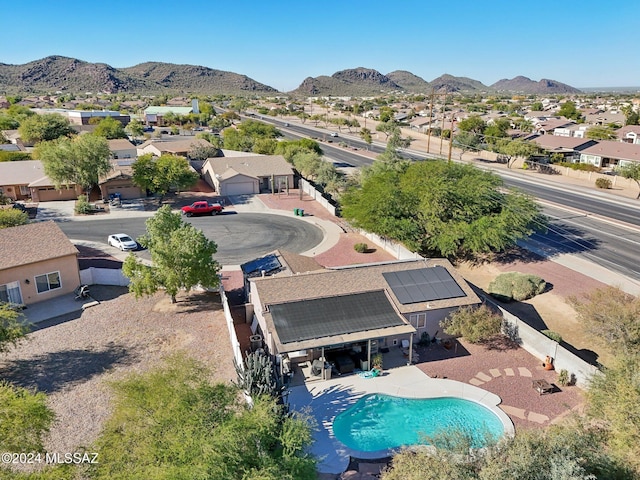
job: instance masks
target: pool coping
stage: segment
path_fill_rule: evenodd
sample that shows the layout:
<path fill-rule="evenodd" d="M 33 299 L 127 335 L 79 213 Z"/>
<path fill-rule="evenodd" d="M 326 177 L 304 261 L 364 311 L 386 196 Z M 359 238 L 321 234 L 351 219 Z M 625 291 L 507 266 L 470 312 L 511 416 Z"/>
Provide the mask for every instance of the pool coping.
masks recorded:
<path fill-rule="evenodd" d="M 336 474 L 344 472 L 351 457 L 370 459 L 380 458 L 391 455 L 399 449 L 392 449 L 373 452 L 365 452 L 351 449 L 334 437 L 332 429 L 333 421 L 338 414 L 347 409 L 365 395 L 377 393 L 408 398 L 419 398 L 456 397 L 475 402 L 489 409 L 500 419 L 504 427 L 505 435 L 513 436 L 515 432 L 513 422 L 499 406 L 502 400 L 498 395 L 472 385 L 449 379 L 431 378 L 415 366 L 411 365 L 387 370 L 382 376 L 373 378 L 363 378 L 357 375 L 335 378 L 291 388 L 288 400 L 293 410 L 304 411 L 312 416 L 317 423 L 317 429 L 314 433 L 314 442 L 310 451 L 318 458 L 318 472 Z"/>

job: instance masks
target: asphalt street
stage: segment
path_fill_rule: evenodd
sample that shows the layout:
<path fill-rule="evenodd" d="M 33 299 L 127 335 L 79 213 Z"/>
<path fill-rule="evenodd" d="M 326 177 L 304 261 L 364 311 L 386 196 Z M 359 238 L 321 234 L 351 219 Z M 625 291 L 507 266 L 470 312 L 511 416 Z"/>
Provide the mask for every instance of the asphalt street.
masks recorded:
<path fill-rule="evenodd" d="M 546 234 L 535 234 L 529 243 L 537 246 L 537 250 L 546 252 L 548 256 L 564 253 L 573 253 L 609 269 L 640 281 L 640 230 L 634 227 L 640 228 L 640 206 L 631 200 L 613 198 L 605 193 L 595 192 L 581 192 L 578 188 L 555 184 L 546 181 L 544 173 L 535 179 L 527 178 L 515 171 L 491 170 L 501 176 L 507 187 L 515 188 L 536 198 L 543 203 L 545 214 L 549 217 L 550 225 Z M 358 167 L 369 165 L 374 161 L 357 153 L 353 148 L 362 149 L 366 148 L 375 152 L 380 152 L 384 149 L 379 145 L 366 145 L 363 141 L 352 138 L 331 138 L 321 130 L 299 125 L 290 125 L 282 130 L 288 138 L 313 137 L 324 140 L 321 145 L 325 155 L 333 161 Z M 406 158 L 423 159 L 428 157 L 410 151 Z M 348 150 L 334 146 L 338 142 L 345 142 L 353 150 Z M 272 121 L 282 128 L 284 122 Z M 619 222 L 627 223 L 631 228 L 623 227 Z M 326 143 L 327 139 L 333 140 L 331 144 Z"/>
<path fill-rule="evenodd" d="M 322 241 L 323 233 L 320 228 L 300 219 L 271 214 L 226 212 L 220 215 L 187 218 L 183 219 L 202 230 L 207 237 L 217 243 L 218 251 L 214 258 L 223 265 L 238 265 L 266 254 L 276 249 L 283 249 L 296 253 L 300 253 L 311 249 Z M 103 244 L 108 251 L 107 238 L 110 233 L 126 233 L 136 239 L 145 233 L 145 217 L 115 218 L 85 222 L 58 222 L 59 226 L 70 239 L 78 239 Z M 149 253 L 144 250 L 136 252 L 140 257 L 149 259 Z"/>

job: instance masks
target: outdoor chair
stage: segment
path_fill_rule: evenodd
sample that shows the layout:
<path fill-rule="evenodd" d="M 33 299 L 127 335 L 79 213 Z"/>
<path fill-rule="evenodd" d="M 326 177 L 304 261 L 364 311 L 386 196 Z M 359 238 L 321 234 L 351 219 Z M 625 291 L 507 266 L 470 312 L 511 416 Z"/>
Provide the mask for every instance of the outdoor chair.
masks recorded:
<path fill-rule="evenodd" d="M 324 367 L 324 362 L 321 360 L 314 360 L 312 363 L 311 374 L 315 376 L 319 376 L 322 374 L 322 370 Z"/>

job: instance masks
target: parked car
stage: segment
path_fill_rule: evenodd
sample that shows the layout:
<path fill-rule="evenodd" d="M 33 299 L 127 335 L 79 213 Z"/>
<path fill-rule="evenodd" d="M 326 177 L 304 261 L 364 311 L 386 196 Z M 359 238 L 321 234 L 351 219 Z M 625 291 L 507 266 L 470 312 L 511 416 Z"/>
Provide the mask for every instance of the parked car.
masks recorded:
<path fill-rule="evenodd" d="M 137 250 L 139 244 L 128 235 L 123 233 L 109 235 L 108 240 L 108 245 L 118 248 L 123 251 L 130 251 Z"/>
<path fill-rule="evenodd" d="M 216 215 L 222 212 L 223 206 L 219 203 L 214 203 L 210 204 L 205 201 L 198 201 L 187 206 L 181 207 L 181 213 L 189 217 L 196 215 Z"/>

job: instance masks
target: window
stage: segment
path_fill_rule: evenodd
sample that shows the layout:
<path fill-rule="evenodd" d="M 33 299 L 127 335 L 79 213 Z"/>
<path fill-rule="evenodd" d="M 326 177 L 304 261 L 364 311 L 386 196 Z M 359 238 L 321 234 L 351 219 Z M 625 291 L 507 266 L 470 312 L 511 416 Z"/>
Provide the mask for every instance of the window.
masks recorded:
<path fill-rule="evenodd" d="M 4 285 L 0 285 L 0 301 L 2 302 L 16 304 L 23 304 L 19 284 L 19 282 L 12 282 Z"/>
<path fill-rule="evenodd" d="M 53 272 L 49 273 L 35 277 L 36 284 L 38 293 L 43 293 L 52 290 L 56 289 L 61 288 L 60 276 L 59 272 Z"/>
<path fill-rule="evenodd" d="M 410 315 L 410 322 L 414 327 L 418 328 L 422 328 L 426 327 L 426 313 L 421 313 L 419 314 L 414 314 Z"/>
<path fill-rule="evenodd" d="M 24 185 L 20 185 L 20 194 L 24 196 L 25 195 L 29 195 L 30 192 L 28 186 Z"/>

